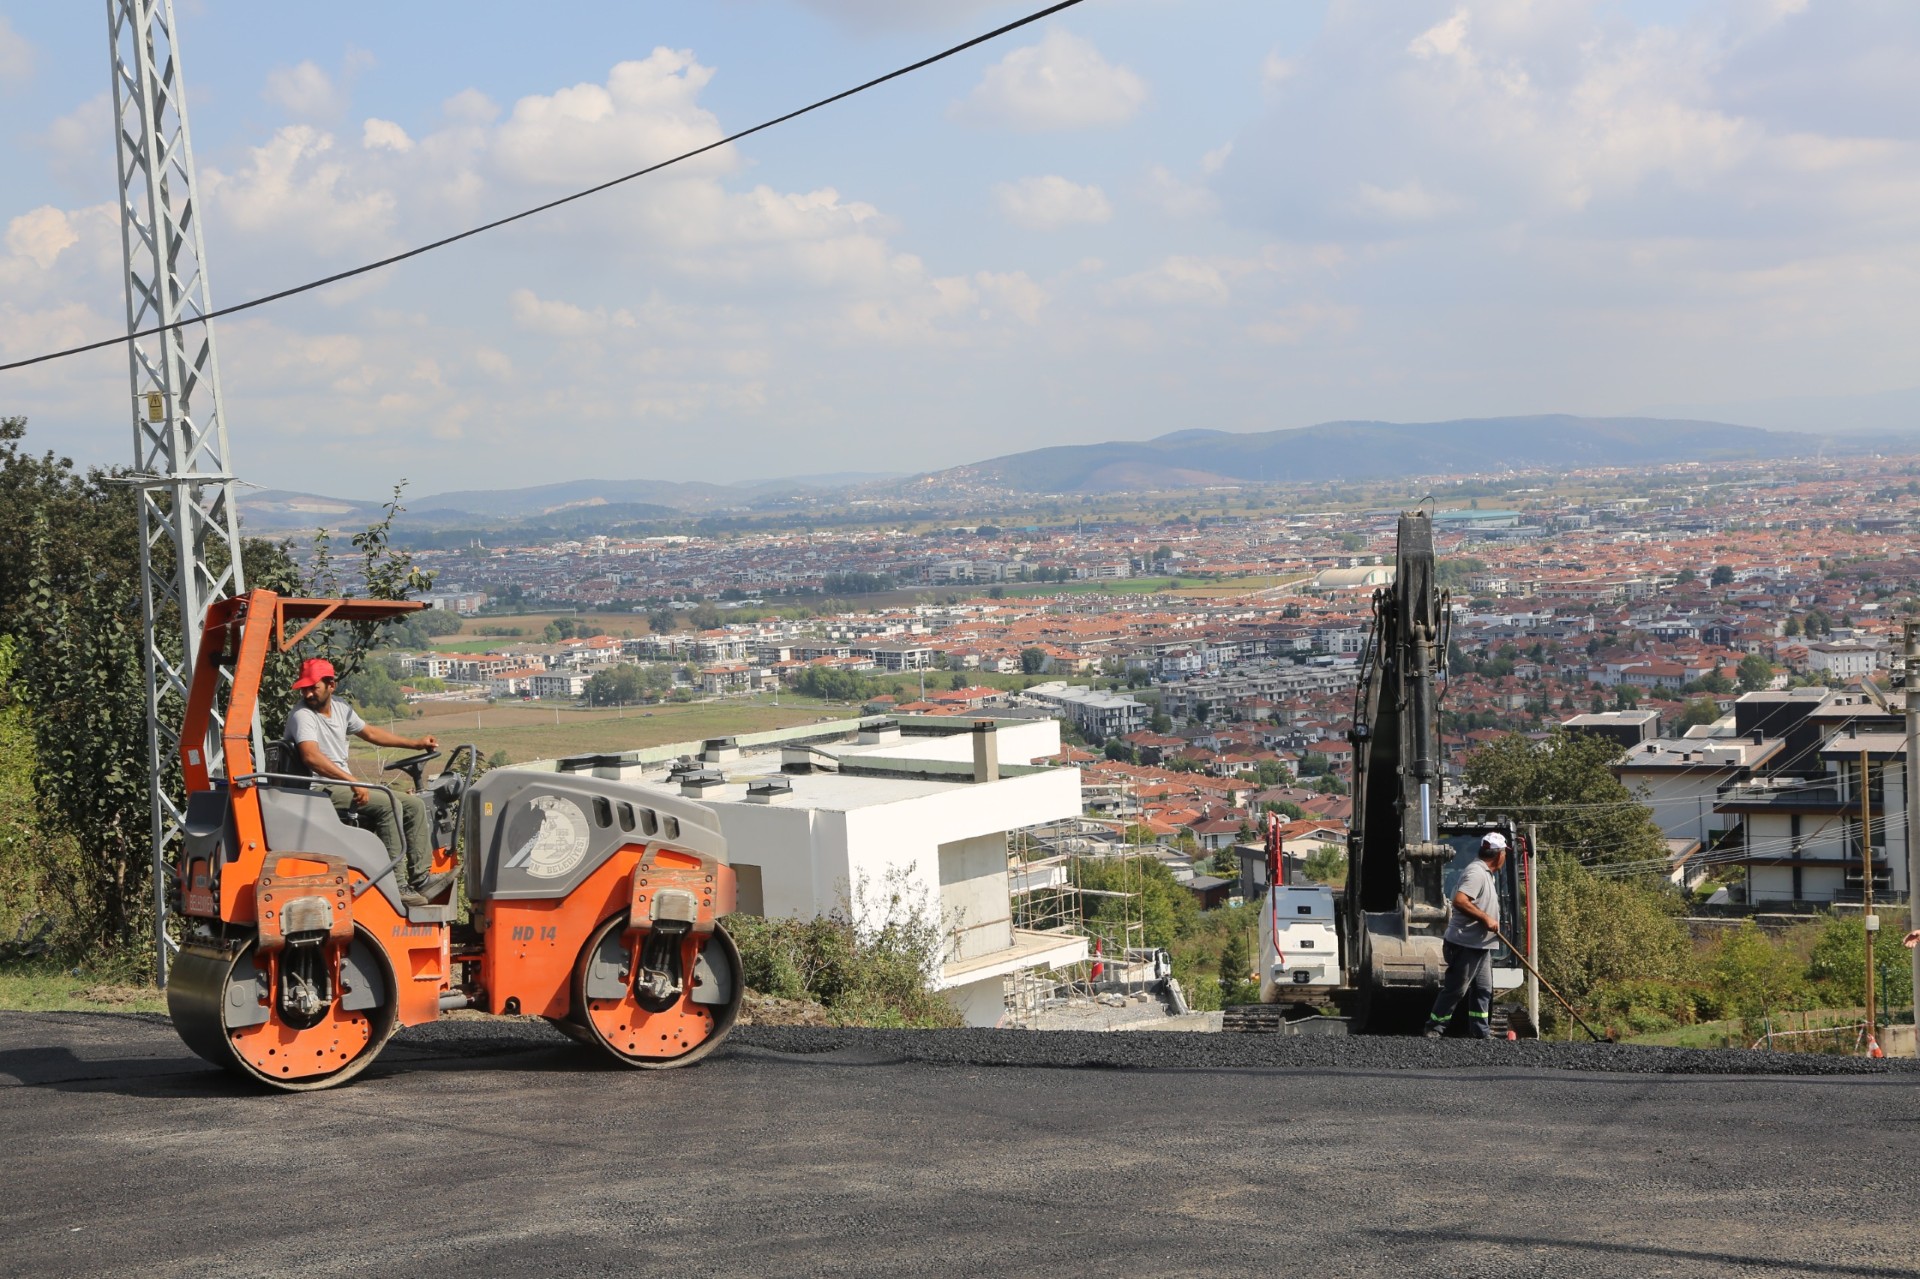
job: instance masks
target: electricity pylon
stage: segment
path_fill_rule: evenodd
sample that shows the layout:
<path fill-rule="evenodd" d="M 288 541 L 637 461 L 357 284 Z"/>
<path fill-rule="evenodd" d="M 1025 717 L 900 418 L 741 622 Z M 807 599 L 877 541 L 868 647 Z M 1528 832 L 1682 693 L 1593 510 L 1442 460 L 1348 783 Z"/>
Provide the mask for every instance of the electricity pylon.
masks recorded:
<path fill-rule="evenodd" d="M 211 307 L 172 0 L 108 0 L 128 333 L 165 326 L 161 333 L 128 342 L 136 462 L 131 478 L 139 495 L 152 842 L 151 864 L 157 980 L 165 986 L 167 965 L 167 856 L 184 820 L 181 800 L 166 788 L 167 764 L 180 747 L 178 722 L 210 601 L 243 590 L 239 535 L 214 339 L 203 317 Z M 179 651 L 162 638 L 162 629 L 179 627 Z"/>

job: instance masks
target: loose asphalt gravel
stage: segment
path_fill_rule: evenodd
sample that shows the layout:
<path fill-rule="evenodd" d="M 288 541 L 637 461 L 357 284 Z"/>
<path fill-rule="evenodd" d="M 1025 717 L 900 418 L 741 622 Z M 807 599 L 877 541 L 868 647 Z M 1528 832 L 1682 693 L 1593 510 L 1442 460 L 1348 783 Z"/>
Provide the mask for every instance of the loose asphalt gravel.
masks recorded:
<path fill-rule="evenodd" d="M 1625 1047 L 1157 1033 L 873 1032 L 751 1026 L 694 1069 L 639 1073 L 615 1067 L 537 1022 L 462 1017 L 403 1033 L 352 1087 L 311 1095 L 271 1095 L 207 1067 L 181 1047 L 164 1018 L 134 1015 L 0 1013 L 0 1274 L 313 1275 L 916 1275 L 1610 1276 L 1615 1275 L 1920 1276 L 1920 1134 L 1913 1063 Z"/>
<path fill-rule="evenodd" d="M 954 1066 L 999 1066 L 1137 1069 L 1285 1069 L 1421 1070 L 1478 1068 L 1537 1069 L 1625 1074 L 1818 1076 L 1835 1075 L 1920 1075 L 1920 1062 L 1742 1050 L 1695 1050 L 1592 1043 L 1560 1043 L 1369 1037 L 1299 1037 L 1271 1034 L 1188 1034 L 996 1031 L 992 1030 L 916 1031 L 840 1030 L 804 1027 L 745 1027 L 735 1032 L 735 1043 L 795 1054 L 842 1052 L 879 1060 Z"/>

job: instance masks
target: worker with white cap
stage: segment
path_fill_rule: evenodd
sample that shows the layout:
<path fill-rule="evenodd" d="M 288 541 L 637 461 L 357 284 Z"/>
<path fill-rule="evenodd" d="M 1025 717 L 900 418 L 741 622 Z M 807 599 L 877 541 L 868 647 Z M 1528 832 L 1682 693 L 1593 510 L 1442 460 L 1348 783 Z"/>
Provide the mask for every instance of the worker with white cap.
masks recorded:
<path fill-rule="evenodd" d="M 1505 863 L 1509 845 L 1503 835 L 1494 831 L 1483 836 L 1476 859 L 1463 871 L 1452 898 L 1452 914 L 1443 937 L 1445 975 L 1425 1031 L 1427 1038 L 1441 1038 L 1464 997 L 1467 1001 L 1466 1015 L 1473 1035 L 1482 1039 L 1491 1037 L 1492 957 L 1499 944 L 1500 908 L 1495 875 Z"/>

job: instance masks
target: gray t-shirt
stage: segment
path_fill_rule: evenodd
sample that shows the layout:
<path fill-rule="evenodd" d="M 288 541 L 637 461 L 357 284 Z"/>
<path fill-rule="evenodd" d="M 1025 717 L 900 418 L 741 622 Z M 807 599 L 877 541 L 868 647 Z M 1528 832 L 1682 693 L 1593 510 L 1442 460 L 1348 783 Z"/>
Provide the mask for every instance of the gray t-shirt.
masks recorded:
<path fill-rule="evenodd" d="M 367 727 L 361 717 L 343 700 L 334 697 L 325 716 L 303 704 L 294 709 L 288 718 L 283 735 L 284 740 L 298 748 L 300 742 L 316 742 L 323 755 L 341 769 L 347 768 L 350 736 Z"/>
<path fill-rule="evenodd" d="M 1475 857 L 1462 873 L 1455 889 L 1456 895 L 1464 893 L 1470 902 L 1497 922 L 1502 920 L 1494 873 L 1484 859 Z M 1476 919 L 1454 909 L 1443 939 L 1463 947 L 1478 949 L 1494 949 L 1500 944 L 1490 931 Z"/>

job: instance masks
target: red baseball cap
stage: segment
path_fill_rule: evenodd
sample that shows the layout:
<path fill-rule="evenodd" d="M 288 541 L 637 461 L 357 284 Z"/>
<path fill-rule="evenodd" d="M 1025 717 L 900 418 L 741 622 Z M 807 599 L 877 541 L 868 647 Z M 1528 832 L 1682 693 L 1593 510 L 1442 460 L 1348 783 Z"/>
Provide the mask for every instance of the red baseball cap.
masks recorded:
<path fill-rule="evenodd" d="M 291 686 L 295 691 L 315 686 L 322 680 L 336 678 L 335 669 L 329 660 L 318 658 L 304 660 L 301 666 L 298 680 Z"/>

